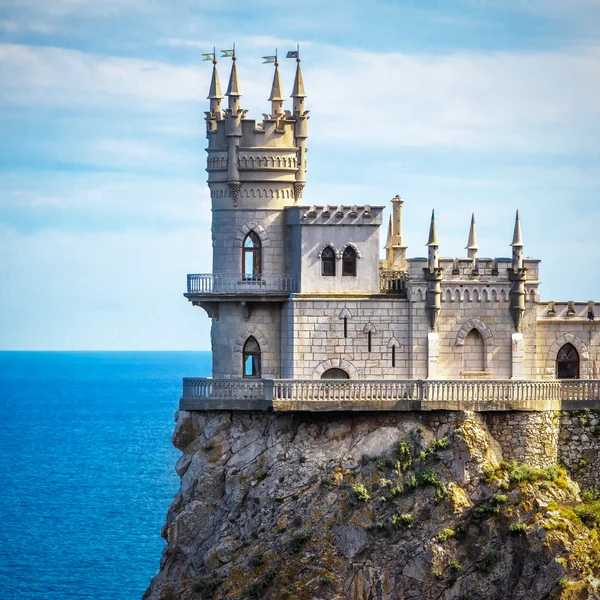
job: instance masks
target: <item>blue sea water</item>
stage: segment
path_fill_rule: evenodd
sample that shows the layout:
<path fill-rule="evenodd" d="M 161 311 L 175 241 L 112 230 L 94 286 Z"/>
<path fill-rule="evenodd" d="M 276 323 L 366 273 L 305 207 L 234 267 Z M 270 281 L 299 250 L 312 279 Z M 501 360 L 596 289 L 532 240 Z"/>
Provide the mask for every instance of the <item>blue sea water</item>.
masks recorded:
<path fill-rule="evenodd" d="M 179 481 L 173 467 L 179 454 L 170 443 L 183 376 L 206 376 L 210 374 L 210 352 L 0 352 L 0 600 L 139 600 L 157 570 L 164 543 L 159 533 Z"/>

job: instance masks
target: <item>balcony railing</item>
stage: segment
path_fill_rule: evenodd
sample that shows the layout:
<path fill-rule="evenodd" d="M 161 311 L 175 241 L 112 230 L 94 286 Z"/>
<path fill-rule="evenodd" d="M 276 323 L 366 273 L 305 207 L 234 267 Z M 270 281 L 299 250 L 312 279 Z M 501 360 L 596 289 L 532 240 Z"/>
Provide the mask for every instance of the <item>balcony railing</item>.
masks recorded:
<path fill-rule="evenodd" d="M 341 380 L 246 379 L 184 378 L 183 383 L 182 409 L 196 404 L 200 408 L 202 401 L 217 400 L 221 401 L 256 400 L 271 402 L 287 401 L 314 402 L 359 402 L 388 403 L 395 401 L 407 401 L 420 402 L 423 409 L 427 409 L 428 405 L 443 408 L 444 404 L 459 406 L 467 404 L 494 403 L 507 407 L 512 405 L 533 408 L 548 409 L 559 406 L 562 402 L 567 407 L 573 407 L 582 402 L 592 402 L 600 400 L 600 380 L 539 381 L 473 380 Z"/>
<path fill-rule="evenodd" d="M 402 294 L 406 293 L 406 273 L 401 271 L 392 271 L 380 270 L 380 289 L 382 293 L 393 293 Z"/>
<path fill-rule="evenodd" d="M 226 294 L 288 294 L 296 291 L 296 276 L 286 274 L 278 275 L 263 275 L 219 274 L 188 274 L 187 279 L 187 293 L 192 294 L 205 294 L 209 295 Z"/>

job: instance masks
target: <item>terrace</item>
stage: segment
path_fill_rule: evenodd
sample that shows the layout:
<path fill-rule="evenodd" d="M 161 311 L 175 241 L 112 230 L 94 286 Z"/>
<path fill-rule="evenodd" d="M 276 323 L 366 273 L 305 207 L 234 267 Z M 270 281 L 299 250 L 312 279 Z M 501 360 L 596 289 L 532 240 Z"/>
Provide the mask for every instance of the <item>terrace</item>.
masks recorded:
<path fill-rule="evenodd" d="M 574 410 L 588 408 L 600 408 L 600 380 L 539 380 L 535 381 L 481 380 L 327 380 L 183 378 L 183 393 L 180 403 L 180 410 L 240 410 L 295 411 L 378 411 L 457 410 L 492 411 L 521 410 Z"/>

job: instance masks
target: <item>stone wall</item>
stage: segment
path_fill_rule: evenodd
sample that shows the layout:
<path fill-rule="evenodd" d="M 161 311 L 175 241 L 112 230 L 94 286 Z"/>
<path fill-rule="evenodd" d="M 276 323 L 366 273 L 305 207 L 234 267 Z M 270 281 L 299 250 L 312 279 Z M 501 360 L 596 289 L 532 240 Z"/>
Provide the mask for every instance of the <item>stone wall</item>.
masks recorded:
<path fill-rule="evenodd" d="M 600 410 L 569 411 L 556 416 L 560 423 L 560 429 L 558 447 L 559 460 L 568 467 L 573 477 L 582 487 L 587 488 L 591 487 L 600 488 L 600 466 L 598 458 L 600 451 Z"/>
<path fill-rule="evenodd" d="M 494 413 L 485 413 L 488 427 L 491 435 L 500 445 L 504 460 L 511 461 L 525 462 L 536 467 L 545 467 L 556 463 L 558 458 L 559 422 L 554 412 L 496 412 Z"/>
<path fill-rule="evenodd" d="M 282 361 L 289 366 L 285 372 L 291 377 L 298 379 L 318 379 L 324 370 L 333 366 L 345 369 L 352 378 L 372 379 L 405 379 L 409 377 L 408 302 L 402 299 L 384 298 L 371 299 L 367 298 L 347 300 L 341 297 L 322 299 L 301 298 L 297 297 L 283 310 L 287 317 L 287 339 L 281 343 L 286 353 Z M 392 366 L 392 346 L 395 346 L 395 367 Z M 344 336 L 344 316 L 347 320 L 347 337 Z M 371 352 L 368 347 L 369 331 L 371 332 Z"/>

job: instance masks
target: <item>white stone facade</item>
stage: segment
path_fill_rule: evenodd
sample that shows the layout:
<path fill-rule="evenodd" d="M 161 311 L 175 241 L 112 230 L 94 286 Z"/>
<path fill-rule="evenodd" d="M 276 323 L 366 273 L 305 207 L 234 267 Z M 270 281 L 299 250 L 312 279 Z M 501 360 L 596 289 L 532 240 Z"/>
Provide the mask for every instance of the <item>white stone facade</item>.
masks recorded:
<path fill-rule="evenodd" d="M 187 297 L 212 317 L 213 377 L 229 379 L 247 376 L 265 379 L 321 379 L 329 369 L 339 369 L 352 379 L 552 379 L 559 376 L 557 358 L 566 347 L 577 362 L 567 367 L 582 379 L 599 378 L 600 338 L 595 303 L 583 302 L 544 303 L 539 300 L 539 260 L 523 259 L 523 243 L 518 216 L 515 227 L 512 258 L 478 258 L 474 219 L 471 225 L 467 258 L 440 258 L 434 218 L 431 225 L 428 258 L 407 258 L 402 239 L 402 198 L 392 199 L 393 217 L 387 230 L 386 259 L 380 261 L 383 206 L 345 206 L 330 198 L 312 202 L 309 193 L 301 198 L 305 182 L 307 122 L 299 64 L 294 89 L 294 111 L 283 111 L 277 70 L 271 95 L 273 112 L 260 124 L 246 118 L 246 112 L 239 107 L 239 85 L 234 67 L 229 84 L 229 108 L 222 112 L 220 87 L 215 68 L 211 90 L 211 111 L 207 113 L 209 187 L 212 201 L 213 276 L 229 275 L 235 283 L 226 290 L 215 282 L 206 289 L 188 289 Z M 259 371 L 245 373 L 245 342 L 252 336 L 260 348 Z M 255 234 L 253 273 L 243 268 L 249 234 Z"/>

